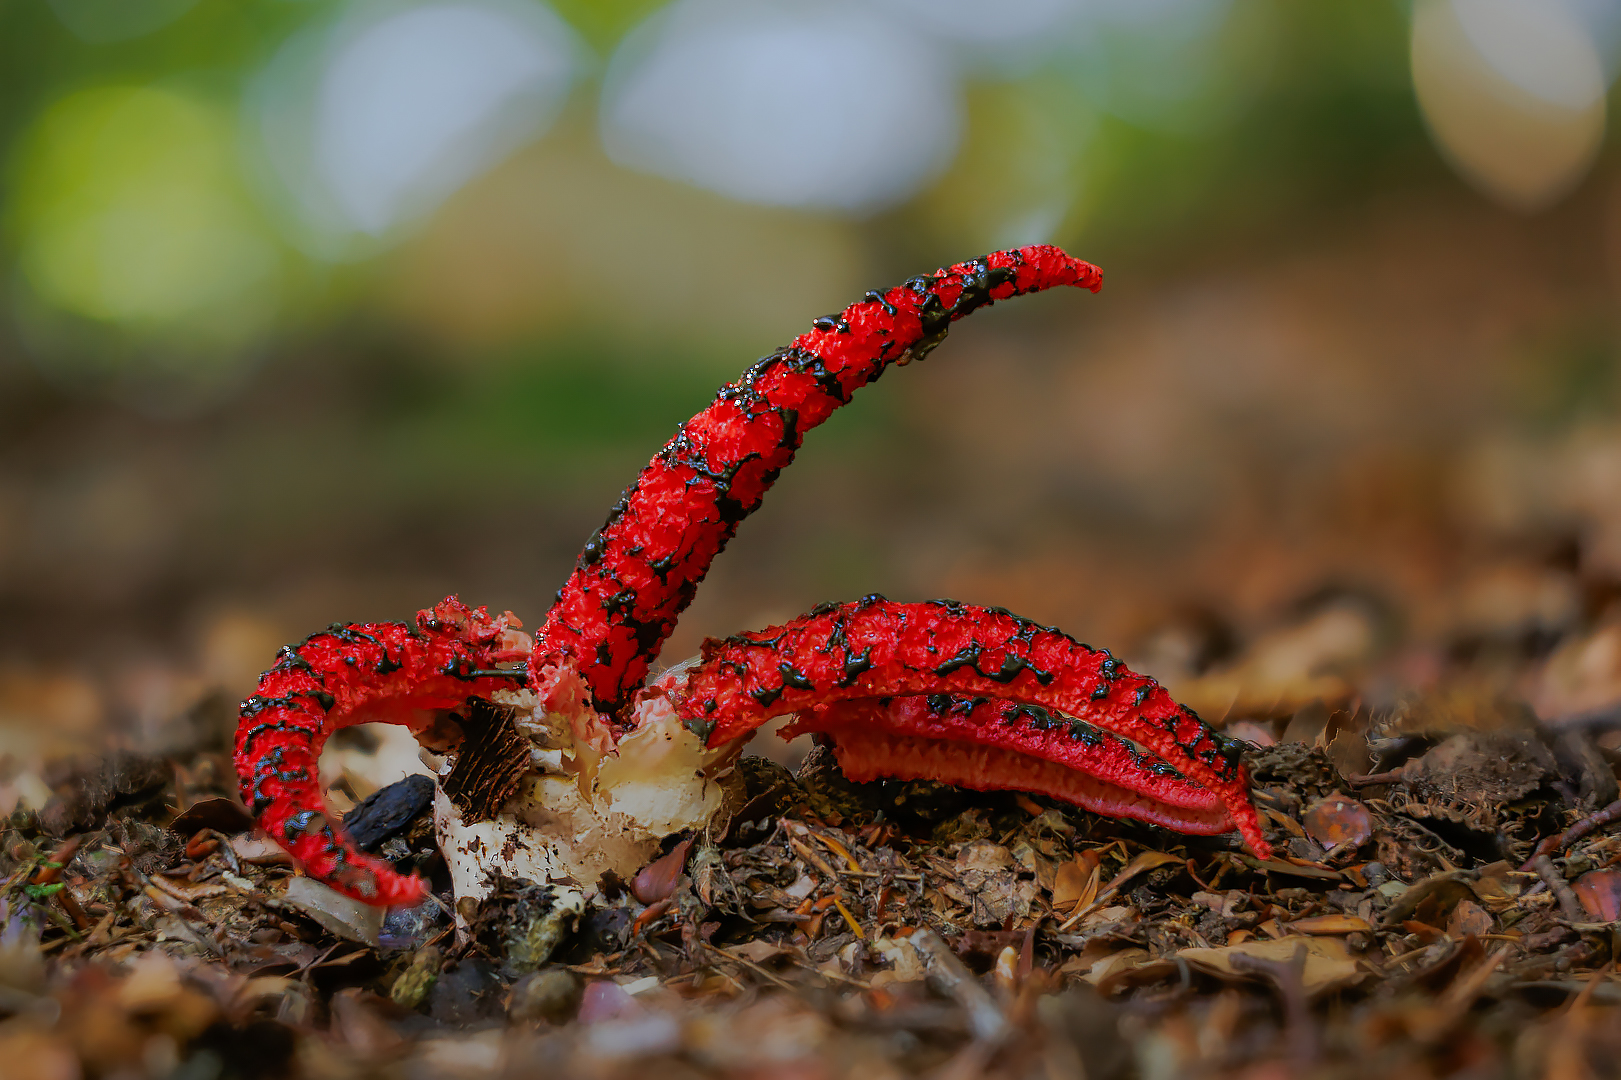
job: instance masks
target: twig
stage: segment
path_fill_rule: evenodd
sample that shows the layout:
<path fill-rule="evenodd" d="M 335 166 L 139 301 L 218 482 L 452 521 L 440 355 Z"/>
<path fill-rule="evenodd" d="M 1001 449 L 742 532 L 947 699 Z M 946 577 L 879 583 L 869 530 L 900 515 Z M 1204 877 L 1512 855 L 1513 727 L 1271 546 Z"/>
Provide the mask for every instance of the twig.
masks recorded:
<path fill-rule="evenodd" d="M 1394 965 L 1403 963 L 1416 957 L 1432 948 L 1437 942 L 1431 942 L 1414 949 L 1412 949 L 1382 960 L 1378 964 L 1372 965 L 1380 970 L 1381 975 L 1388 975 Z"/>
<path fill-rule="evenodd" d="M 1545 839 L 1539 843 L 1532 856 L 1520 869 L 1533 870 L 1537 861 L 1565 848 L 1590 833 L 1621 818 L 1621 798 L 1597 811 L 1580 818 L 1561 834 Z"/>
<path fill-rule="evenodd" d="M 789 961 L 797 967 L 825 979 L 839 981 L 865 990 L 871 988 L 871 983 L 857 979 L 839 972 L 828 971 L 790 956 Z"/>
<path fill-rule="evenodd" d="M 1567 881 L 1554 865 L 1548 855 L 1543 854 L 1533 857 L 1532 864 L 1536 871 L 1556 897 L 1565 918 L 1568 922 L 1585 922 L 1586 918 L 1584 910 Z"/>
<path fill-rule="evenodd" d="M 704 942 L 705 946 L 724 958 L 747 968 L 782 988 L 797 994 L 798 990 L 794 985 L 787 982 L 763 967 L 743 957 L 720 948 L 708 942 Z"/>
<path fill-rule="evenodd" d="M 926 977 L 938 991 L 955 1000 L 967 1012 L 970 1031 L 977 1040 L 992 1044 L 998 1043 L 1010 1030 L 1007 1019 L 987 990 L 978 982 L 939 936 L 929 929 L 923 928 L 913 933 L 908 940 L 923 961 Z"/>

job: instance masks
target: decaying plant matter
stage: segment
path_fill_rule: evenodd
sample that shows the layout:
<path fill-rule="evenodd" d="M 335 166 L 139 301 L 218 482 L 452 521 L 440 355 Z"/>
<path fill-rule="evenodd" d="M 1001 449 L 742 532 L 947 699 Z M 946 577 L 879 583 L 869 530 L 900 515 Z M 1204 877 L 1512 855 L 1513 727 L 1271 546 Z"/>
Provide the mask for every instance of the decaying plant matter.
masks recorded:
<path fill-rule="evenodd" d="M 315 877 L 356 898 L 383 905 L 408 904 L 422 897 L 422 883 L 359 851 L 323 811 L 316 767 L 323 742 L 339 726 L 378 721 L 405 724 L 458 754 L 444 762 L 438 811 L 441 839 L 460 895 L 481 895 L 493 873 L 537 880 L 558 869 L 580 880 L 639 867 L 661 836 L 705 821 L 721 802 L 715 779 L 747 738 L 770 718 L 795 713 L 797 730 L 823 733 L 851 778 L 934 779 L 965 787 L 1035 791 L 1110 815 L 1143 819 L 1189 833 L 1240 832 L 1255 856 L 1269 857 L 1236 741 L 1211 729 L 1149 678 L 1132 673 L 1108 653 L 1000 609 L 945 601 L 897 604 L 878 596 L 820 607 L 786 625 L 706 643 L 702 657 L 647 681 L 654 660 L 714 559 L 815 427 L 889 366 L 922 358 L 942 341 L 952 322 L 993 301 L 1062 285 L 1099 289 L 1100 271 L 1047 245 L 987 255 L 867 296 L 751 367 L 661 448 L 588 542 L 532 642 L 510 614 L 493 618 L 452 598 L 404 623 L 337 625 L 285 650 L 243 706 L 235 753 L 244 797 L 263 828 Z M 475 718 L 472 705 L 492 701 L 503 707 Z"/>

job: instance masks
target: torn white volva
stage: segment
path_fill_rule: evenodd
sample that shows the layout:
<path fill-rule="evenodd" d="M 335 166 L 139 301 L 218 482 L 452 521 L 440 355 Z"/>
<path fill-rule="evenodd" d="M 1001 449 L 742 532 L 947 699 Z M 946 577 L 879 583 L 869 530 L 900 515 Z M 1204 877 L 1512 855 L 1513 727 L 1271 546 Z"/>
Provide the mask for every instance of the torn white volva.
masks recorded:
<path fill-rule="evenodd" d="M 658 854 L 661 839 L 678 831 L 704 826 L 721 806 L 725 792 L 713 773 L 736 749 L 706 750 L 696 736 L 681 725 L 666 699 L 656 698 L 638 708 L 638 727 L 604 755 L 591 747 L 603 741 L 575 732 L 567 718 L 541 712 L 534 694 L 523 691 L 495 695 L 496 703 L 520 709 L 517 728 L 535 747 L 531 769 L 494 819 L 468 822 L 440 786 L 435 795 L 434 816 L 438 842 L 449 866 L 459 923 L 462 898 L 485 899 L 496 875 L 542 883 L 569 882 L 593 894 L 602 875 L 609 871 L 627 879 Z M 440 782 L 448 774 L 454 758 L 438 759 Z"/>

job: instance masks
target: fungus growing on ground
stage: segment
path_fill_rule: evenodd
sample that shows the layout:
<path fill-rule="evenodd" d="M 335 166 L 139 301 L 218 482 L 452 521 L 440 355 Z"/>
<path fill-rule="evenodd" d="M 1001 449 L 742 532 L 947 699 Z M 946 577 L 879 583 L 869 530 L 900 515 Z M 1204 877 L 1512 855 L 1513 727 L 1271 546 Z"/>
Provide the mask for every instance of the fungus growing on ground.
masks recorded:
<path fill-rule="evenodd" d="M 408 725 L 426 744 L 455 747 L 440 763 L 435 819 L 458 897 L 484 895 L 488 876 L 594 881 L 605 869 L 627 874 L 645 862 L 663 836 L 704 823 L 721 803 L 716 777 L 754 731 L 774 716 L 795 715 L 787 731 L 826 735 L 850 779 L 934 779 L 966 787 L 1038 792 L 1094 811 L 1207 835 L 1238 830 L 1255 856 L 1269 857 L 1236 741 L 1217 733 L 1147 677 L 1133 673 L 1108 653 L 1000 609 L 945 601 L 895 603 L 878 596 L 823 606 L 783 626 L 708 642 L 700 658 L 647 679 L 655 658 L 713 561 L 813 429 L 889 366 L 923 358 L 943 340 L 952 322 L 995 300 L 1064 285 L 1098 290 L 1101 272 L 1051 246 L 1030 246 L 963 263 L 867 296 L 752 366 L 659 450 L 587 543 L 533 640 L 510 613 L 494 618 L 451 597 L 404 623 L 337 624 L 285 649 L 242 707 L 235 754 L 245 800 L 262 827 L 314 876 L 346 894 L 384 906 L 413 903 L 423 897 L 423 882 L 356 848 L 324 810 L 316 772 L 322 744 L 337 727 L 374 721 Z"/>

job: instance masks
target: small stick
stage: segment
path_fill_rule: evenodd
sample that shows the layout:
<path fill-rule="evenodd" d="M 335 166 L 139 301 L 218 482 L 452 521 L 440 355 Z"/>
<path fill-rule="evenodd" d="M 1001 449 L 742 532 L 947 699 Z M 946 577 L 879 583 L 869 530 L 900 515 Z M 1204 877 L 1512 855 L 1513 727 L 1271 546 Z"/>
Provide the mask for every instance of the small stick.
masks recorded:
<path fill-rule="evenodd" d="M 1554 865 L 1547 854 L 1534 856 L 1532 863 L 1536 871 L 1556 897 L 1566 921 L 1578 923 L 1587 921 L 1584 909 L 1567 881 Z"/>
<path fill-rule="evenodd" d="M 977 1040 L 993 1044 L 1000 1041 L 1009 1031 L 1008 1021 L 990 994 L 973 976 L 939 936 L 925 927 L 913 933 L 909 940 L 923 962 L 928 980 L 940 991 L 956 1001 L 967 1012 L 970 1031 Z"/>
<path fill-rule="evenodd" d="M 746 968 L 765 978 L 771 982 L 788 991 L 798 993 L 798 988 L 777 976 L 762 966 L 746 958 L 727 951 L 708 942 L 704 942 L 705 946 L 723 958 Z"/>
<path fill-rule="evenodd" d="M 790 957 L 790 962 L 801 969 L 825 979 L 842 982 L 864 990 L 871 989 L 870 983 L 850 977 L 840 972 L 827 971 L 795 958 Z"/>

